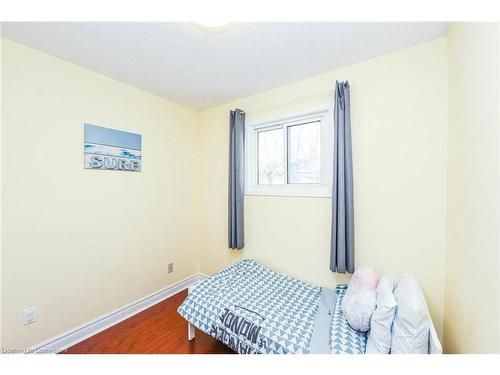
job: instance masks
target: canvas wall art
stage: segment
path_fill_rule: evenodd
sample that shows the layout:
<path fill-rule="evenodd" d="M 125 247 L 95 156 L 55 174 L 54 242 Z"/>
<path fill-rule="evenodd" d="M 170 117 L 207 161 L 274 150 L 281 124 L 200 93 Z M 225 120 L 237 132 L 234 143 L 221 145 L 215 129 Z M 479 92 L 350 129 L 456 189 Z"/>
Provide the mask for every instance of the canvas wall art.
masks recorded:
<path fill-rule="evenodd" d="M 84 167 L 87 169 L 97 169 L 114 170 L 140 172 L 142 159 L 141 153 L 142 147 L 142 135 L 103 127 L 89 124 L 84 124 Z"/>

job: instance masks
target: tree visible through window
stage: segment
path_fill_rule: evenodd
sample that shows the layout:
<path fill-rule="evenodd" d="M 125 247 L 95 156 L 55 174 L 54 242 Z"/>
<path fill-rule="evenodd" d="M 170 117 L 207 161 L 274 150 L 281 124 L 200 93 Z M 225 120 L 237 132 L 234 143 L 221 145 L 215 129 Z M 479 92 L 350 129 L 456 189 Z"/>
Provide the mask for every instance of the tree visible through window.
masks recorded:
<path fill-rule="evenodd" d="M 309 123 L 300 125 L 288 126 L 288 183 L 320 183 L 321 136 L 321 125 L 319 121 Z"/>
<path fill-rule="evenodd" d="M 320 183 L 321 139 L 321 125 L 320 121 L 314 121 L 301 124 L 285 125 L 270 129 L 265 129 L 258 131 L 257 141 L 258 155 L 258 185 L 289 184 L 304 184 L 311 183 L 316 184 Z"/>
<path fill-rule="evenodd" d="M 251 195 L 298 196 L 325 197 L 331 196 L 332 167 L 333 151 L 333 128 L 332 123 L 333 115 L 330 108 L 324 108 L 314 112 L 298 114 L 282 120 L 277 119 L 257 124 L 247 124 L 246 149 L 246 163 L 245 194 Z"/>
<path fill-rule="evenodd" d="M 271 184 L 283 184 L 285 180 L 284 161 L 283 157 L 284 153 L 284 145 L 283 128 L 276 129 L 262 131 L 258 133 L 258 184 L 262 185 Z"/>

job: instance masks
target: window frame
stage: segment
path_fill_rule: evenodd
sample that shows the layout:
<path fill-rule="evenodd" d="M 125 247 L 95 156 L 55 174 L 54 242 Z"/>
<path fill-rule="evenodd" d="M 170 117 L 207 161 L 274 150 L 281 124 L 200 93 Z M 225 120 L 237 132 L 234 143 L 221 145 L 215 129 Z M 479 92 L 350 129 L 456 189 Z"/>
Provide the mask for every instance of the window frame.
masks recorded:
<path fill-rule="evenodd" d="M 287 116 L 256 123 L 250 122 L 246 124 L 246 162 L 245 195 L 282 196 L 317 197 L 331 197 L 333 155 L 333 126 L 332 122 L 333 116 L 331 108 L 323 108 L 313 111 L 296 113 Z M 288 128 L 292 126 L 300 125 L 316 121 L 320 121 L 320 183 L 288 183 L 288 165 L 289 159 L 288 150 L 290 140 L 288 136 Z M 284 184 L 258 185 L 258 132 L 276 129 L 283 128 L 283 140 Z"/>

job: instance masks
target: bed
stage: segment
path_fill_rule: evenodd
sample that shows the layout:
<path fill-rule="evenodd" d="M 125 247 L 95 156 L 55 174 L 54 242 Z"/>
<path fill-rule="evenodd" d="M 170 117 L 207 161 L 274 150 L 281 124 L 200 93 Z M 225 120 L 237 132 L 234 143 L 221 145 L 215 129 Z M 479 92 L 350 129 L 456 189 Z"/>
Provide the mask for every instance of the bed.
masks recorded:
<path fill-rule="evenodd" d="M 275 272 L 252 260 L 242 260 L 190 288 L 188 296 L 178 309 L 178 313 L 188 321 L 188 340 L 194 339 L 195 327 L 217 339 L 238 353 L 245 354 L 364 354 L 367 340 L 367 334 L 352 329 L 344 318 L 340 305 L 347 288 L 347 284 L 340 284 L 333 290 L 317 287 L 289 276 Z"/>

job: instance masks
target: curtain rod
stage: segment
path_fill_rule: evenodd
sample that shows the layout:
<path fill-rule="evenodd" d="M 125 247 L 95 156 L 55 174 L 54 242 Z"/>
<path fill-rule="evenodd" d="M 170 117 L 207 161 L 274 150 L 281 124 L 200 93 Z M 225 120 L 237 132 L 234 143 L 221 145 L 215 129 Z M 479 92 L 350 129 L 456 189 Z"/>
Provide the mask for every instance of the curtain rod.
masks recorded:
<path fill-rule="evenodd" d="M 291 100 L 289 101 L 280 103 L 275 105 L 263 106 L 252 109 L 249 111 L 242 111 L 243 113 L 248 114 L 252 114 L 259 113 L 281 108 L 293 104 L 298 104 L 313 100 L 322 98 L 334 93 L 334 90 L 328 90 L 308 96 Z"/>

